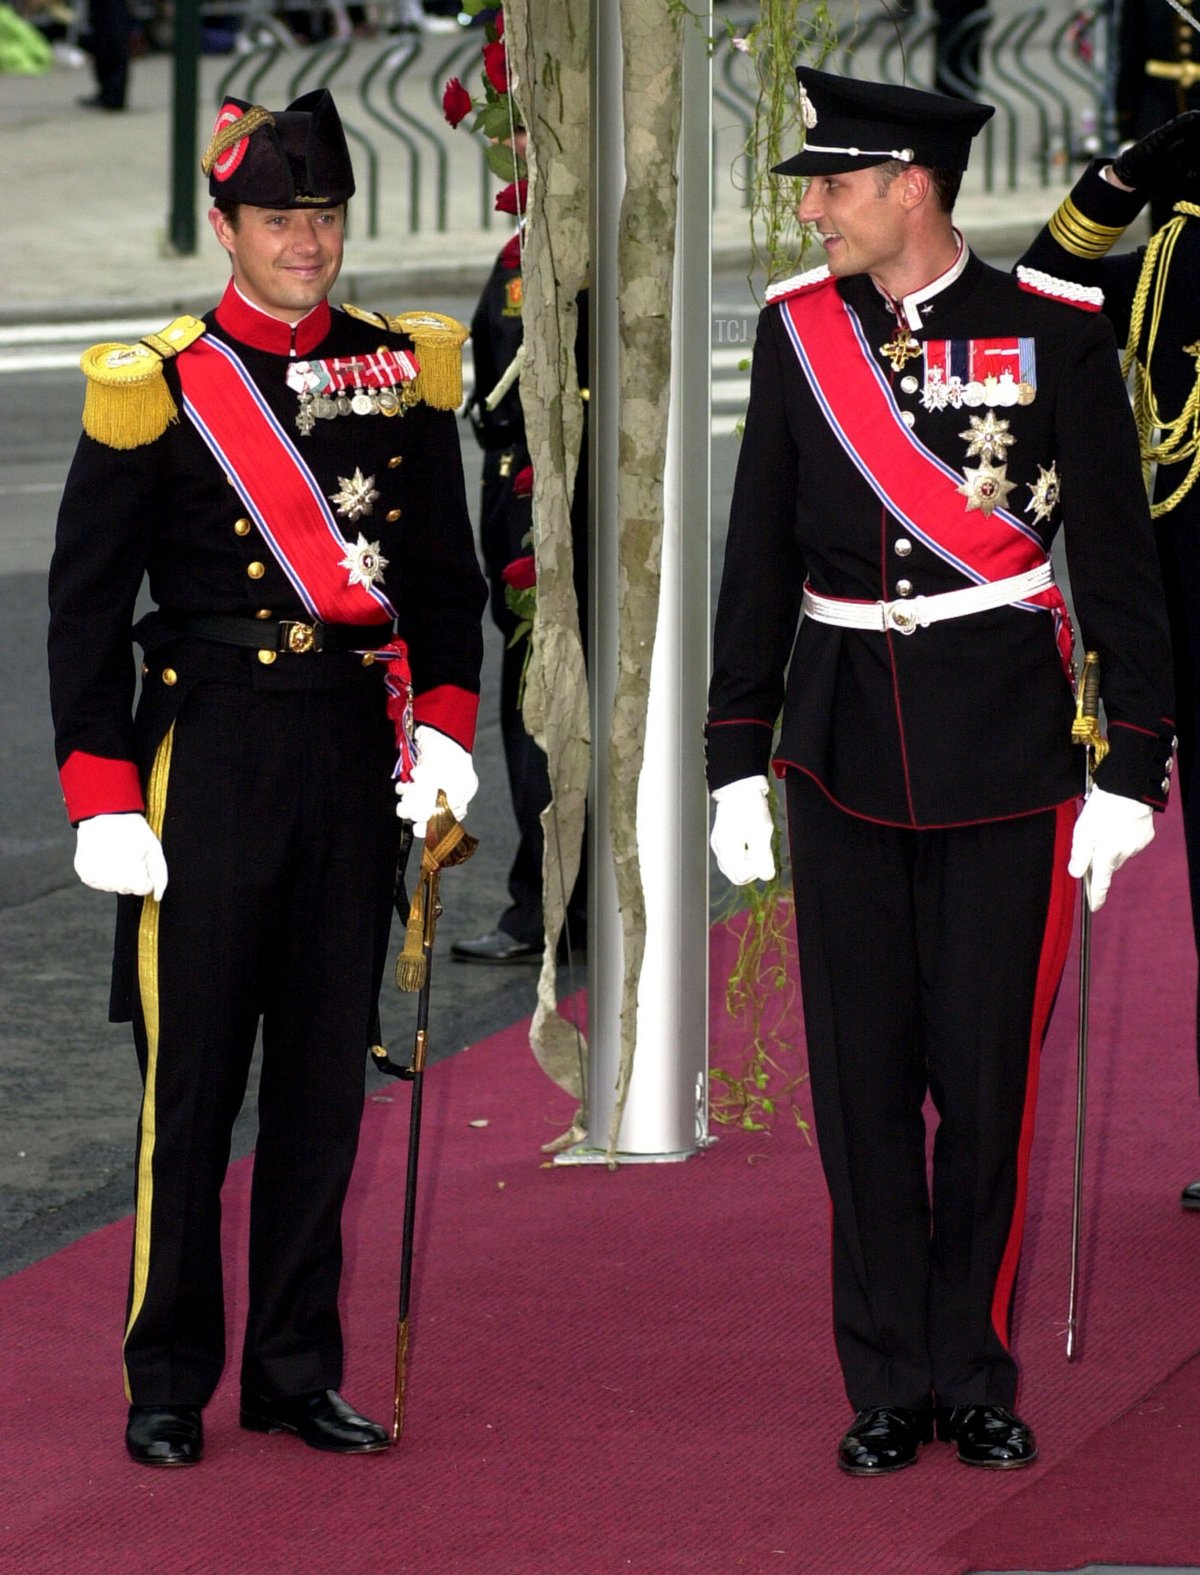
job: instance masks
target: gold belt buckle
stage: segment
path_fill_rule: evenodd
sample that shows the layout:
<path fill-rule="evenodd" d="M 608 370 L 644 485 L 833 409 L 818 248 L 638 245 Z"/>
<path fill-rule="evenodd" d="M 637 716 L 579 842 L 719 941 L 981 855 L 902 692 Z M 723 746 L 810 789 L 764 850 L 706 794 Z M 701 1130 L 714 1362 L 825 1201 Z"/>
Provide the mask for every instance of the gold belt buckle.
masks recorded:
<path fill-rule="evenodd" d="M 317 649 L 315 626 L 297 621 L 284 621 L 281 626 L 284 633 L 285 649 L 292 654 L 305 654 Z"/>

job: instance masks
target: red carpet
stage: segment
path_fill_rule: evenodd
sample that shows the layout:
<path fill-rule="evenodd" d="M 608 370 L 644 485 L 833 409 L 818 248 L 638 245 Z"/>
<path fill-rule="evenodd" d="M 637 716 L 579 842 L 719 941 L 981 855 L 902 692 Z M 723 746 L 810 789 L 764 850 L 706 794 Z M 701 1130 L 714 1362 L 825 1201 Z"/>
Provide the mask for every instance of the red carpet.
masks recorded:
<path fill-rule="evenodd" d="M 236 1424 L 236 1363 L 207 1413 L 208 1460 L 194 1471 L 154 1473 L 124 1460 L 118 1345 L 130 1228 L 123 1222 L 0 1284 L 4 1385 L 0 1569 L 31 1575 L 323 1575 L 342 1568 L 402 1575 L 691 1575 L 958 1575 L 969 1568 L 1075 1568 L 1089 1561 L 1200 1562 L 1184 1506 L 1195 1502 L 1192 1439 L 1173 1408 L 1195 1417 L 1200 1388 L 1195 1288 L 1200 1219 L 1178 1210 L 1177 1187 L 1200 1170 L 1192 1044 L 1193 971 L 1177 815 L 1172 814 L 1153 848 L 1121 874 L 1095 930 L 1085 1323 L 1081 1361 L 1063 1360 L 1072 1123 L 1074 1021 L 1067 988 L 1046 1054 L 1016 1335 L 1025 1375 L 1022 1408 L 1038 1429 L 1043 1459 L 1029 1472 L 1000 1476 L 967 1471 L 940 1445 L 898 1478 L 853 1482 L 833 1468 L 834 1443 L 848 1415 L 828 1336 L 827 1202 L 815 1152 L 793 1131 L 766 1137 L 723 1131 L 715 1149 L 683 1165 L 545 1169 L 537 1146 L 564 1128 L 572 1108 L 537 1070 L 517 1027 L 433 1068 L 427 1078 L 424 1185 L 407 1433 L 399 1450 L 367 1459 L 321 1456 L 290 1440 L 241 1433 Z M 382 1081 L 368 1105 L 348 1233 L 346 1393 L 369 1414 L 388 1416 L 407 1091 Z M 248 1166 L 237 1166 L 227 1186 L 232 1331 L 240 1330 Z M 714 1062 L 731 1060 L 719 1000 L 714 1005 Z M 718 935 L 713 978 L 721 979 L 730 942 Z"/>

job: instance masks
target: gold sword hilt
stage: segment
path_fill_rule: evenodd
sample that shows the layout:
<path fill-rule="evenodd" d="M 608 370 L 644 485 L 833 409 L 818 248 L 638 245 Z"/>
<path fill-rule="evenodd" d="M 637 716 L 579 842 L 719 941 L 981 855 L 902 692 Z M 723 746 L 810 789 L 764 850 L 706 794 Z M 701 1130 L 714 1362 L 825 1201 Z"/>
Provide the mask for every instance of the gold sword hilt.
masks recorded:
<path fill-rule="evenodd" d="M 1072 742 L 1083 745 L 1090 751 L 1089 769 L 1094 772 L 1108 752 L 1109 744 L 1100 727 L 1099 719 L 1100 697 L 1100 675 L 1098 654 L 1094 651 L 1085 652 L 1083 667 L 1076 686 L 1076 711 L 1071 730 Z"/>

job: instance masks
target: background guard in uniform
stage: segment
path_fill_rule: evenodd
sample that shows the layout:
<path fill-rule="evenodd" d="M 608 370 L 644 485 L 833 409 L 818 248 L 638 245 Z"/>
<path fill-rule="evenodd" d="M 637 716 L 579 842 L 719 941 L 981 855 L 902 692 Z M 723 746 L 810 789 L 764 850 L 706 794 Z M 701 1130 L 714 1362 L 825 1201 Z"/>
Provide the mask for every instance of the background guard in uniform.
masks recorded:
<path fill-rule="evenodd" d="M 1160 423 L 1176 429 L 1170 448 L 1157 454 L 1153 494 L 1154 532 L 1169 616 L 1174 660 L 1181 798 L 1194 935 L 1200 951 L 1200 763 L 1200 490 L 1200 445 L 1197 441 L 1196 410 L 1200 395 L 1200 111 L 1191 111 L 1148 134 L 1110 164 L 1099 159 L 1088 168 L 1027 251 L 1022 262 L 1103 291 L 1105 314 L 1112 322 L 1118 342 L 1134 352 L 1144 375 L 1145 397 L 1136 401 L 1142 446 L 1149 451 Z M 1109 255 L 1149 198 L 1162 211 L 1176 214 L 1173 230 L 1158 238 L 1148 275 L 1146 248 Z M 1182 1206 L 1200 1210 L 1200 1180 L 1183 1187 Z M 1130 330 L 1137 301 L 1141 327 Z M 1195 1042 L 1200 1066 L 1200 1009 Z"/>
<path fill-rule="evenodd" d="M 338 1309 L 342 1209 L 353 1164 L 397 875 L 400 813 L 421 836 L 441 786 L 460 817 L 477 785 L 471 765 L 485 592 L 470 531 L 454 415 L 461 396 L 461 324 L 423 312 L 396 319 L 330 306 L 354 178 L 333 98 L 322 89 L 277 112 L 230 98 L 221 110 L 203 163 L 215 202 L 209 221 L 233 268 L 222 302 L 202 320 L 184 318 L 133 346 L 105 345 L 88 352 L 84 428 L 64 492 L 50 577 L 50 673 L 58 762 L 83 882 L 120 897 L 111 1016 L 132 1019 L 144 1093 L 138 1130 L 136 1224 L 124 1350 L 128 1454 L 142 1465 L 192 1465 L 203 1453 L 202 1414 L 225 1364 L 219 1195 L 259 1024 L 263 1047 L 249 1245 L 249 1297 L 241 1366 L 241 1426 L 259 1432 L 291 1431 L 315 1449 L 364 1453 L 387 1447 L 387 1433 L 340 1398 L 344 1350 Z M 155 608 L 132 631 L 144 653 L 137 713 L 130 625 L 144 581 Z"/>
<path fill-rule="evenodd" d="M 544 835 L 540 817 L 551 797 L 546 755 L 524 726 L 520 686 L 527 652 L 526 642 L 510 643 L 519 622 L 506 601 L 504 570 L 531 552 L 532 507 L 529 492 L 515 493 L 514 482 L 530 466 L 518 378 L 491 410 L 485 402 L 508 371 L 523 341 L 521 238 L 518 233 L 505 244 L 482 291 L 470 324 L 476 386 L 471 403 L 472 423 L 483 453 L 480 505 L 480 539 L 493 619 L 505 639 L 500 682 L 500 726 L 518 840 L 508 878 L 509 903 L 492 932 L 452 943 L 451 956 L 459 962 L 490 964 L 540 963 L 544 944 L 542 863 Z M 586 652 L 588 607 L 587 404 L 572 509 L 574 579 L 583 644 Z M 587 871 L 585 858 L 568 902 L 566 934 L 574 951 L 587 947 Z M 578 298 L 577 371 L 580 388 L 587 391 L 588 298 L 586 290 Z M 523 154 L 524 131 L 517 131 L 517 148 Z"/>
<path fill-rule="evenodd" d="M 798 210 L 824 242 L 828 265 L 774 288 L 760 318 L 717 614 L 707 742 L 717 864 L 736 883 L 773 874 L 767 775 L 775 723 L 783 713 L 774 769 L 785 778 L 802 991 L 817 1135 L 832 1202 L 834 1338 L 855 1420 L 838 1447 L 839 1466 L 858 1476 L 908 1467 L 935 1432 L 970 1466 L 1011 1469 L 1036 1458 L 1033 1431 L 1015 1414 L 1018 1374 L 1010 1337 L 1041 1044 L 1068 947 L 1076 875 L 1086 875 L 1097 907 L 1117 866 L 1147 843 L 1166 797 L 1172 733 L 1169 646 L 1134 430 L 1109 327 L 1089 295 L 1037 272 L 1016 279 L 982 264 L 953 227 L 950 212 L 972 141 L 991 109 L 906 88 L 852 81 L 800 67 L 806 147 L 779 172 L 812 178 Z M 1048 554 L 1063 525 L 1082 643 L 1099 652 L 1111 747 L 1076 823 L 1081 767 L 1071 739 L 1070 629 Z M 922 1105 L 928 1091 L 939 1114 L 929 1190 Z"/>

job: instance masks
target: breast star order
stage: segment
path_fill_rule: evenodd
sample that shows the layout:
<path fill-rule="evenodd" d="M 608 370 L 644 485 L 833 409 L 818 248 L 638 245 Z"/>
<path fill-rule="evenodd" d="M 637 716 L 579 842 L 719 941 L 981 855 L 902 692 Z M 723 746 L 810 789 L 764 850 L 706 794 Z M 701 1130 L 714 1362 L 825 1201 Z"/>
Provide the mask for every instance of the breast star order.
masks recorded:
<path fill-rule="evenodd" d="M 1048 519 L 1059 501 L 1060 485 L 1055 465 L 1053 461 L 1049 469 L 1038 466 L 1039 473 L 1038 480 L 1033 483 L 1027 483 L 1032 495 L 1024 510 L 1033 514 L 1034 522 L 1038 524 Z"/>
<path fill-rule="evenodd" d="M 969 427 L 958 435 L 968 441 L 967 458 L 980 456 L 987 465 L 1004 461 L 1007 450 L 1016 440 L 1009 430 L 1010 424 L 1008 420 L 997 418 L 992 409 L 983 417 L 973 416 L 969 418 Z"/>
<path fill-rule="evenodd" d="M 341 566 L 349 570 L 349 585 L 362 585 L 369 589 L 383 579 L 383 572 L 389 561 L 381 555 L 379 542 L 368 542 L 360 531 L 355 544 L 347 546 L 347 554 L 341 561 Z"/>
<path fill-rule="evenodd" d="M 957 491 L 967 498 L 967 512 L 977 509 L 989 516 L 998 507 L 1006 507 L 1008 494 L 1016 484 L 1007 480 L 1004 464 L 992 465 L 984 462 L 976 469 L 963 467 L 964 481 L 958 485 Z"/>
<path fill-rule="evenodd" d="M 329 497 L 337 507 L 337 513 L 353 522 L 371 513 L 375 502 L 380 495 L 374 484 L 374 476 L 365 477 L 357 466 L 351 478 L 339 477 L 340 490 Z"/>

